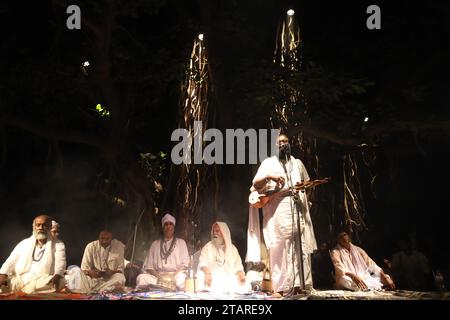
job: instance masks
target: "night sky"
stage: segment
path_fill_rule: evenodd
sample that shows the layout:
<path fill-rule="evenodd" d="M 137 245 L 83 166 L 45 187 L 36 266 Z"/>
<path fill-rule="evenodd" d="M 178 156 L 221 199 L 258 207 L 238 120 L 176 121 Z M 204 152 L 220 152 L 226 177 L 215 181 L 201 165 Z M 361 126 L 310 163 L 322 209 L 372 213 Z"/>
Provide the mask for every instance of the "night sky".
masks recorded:
<path fill-rule="evenodd" d="M 118 172 L 134 172 L 139 153 L 170 152 L 173 145 L 169 137 L 179 122 L 178 106 L 180 89 L 194 39 L 199 32 L 205 33 L 212 73 L 214 93 L 209 106 L 217 128 L 268 128 L 268 108 L 259 108 L 259 104 L 271 106 L 271 77 L 267 70 L 271 64 L 278 24 L 287 9 L 294 8 L 300 25 L 303 43 L 303 64 L 321 66 L 330 79 L 365 79 L 370 83 L 363 94 L 344 93 L 335 101 L 323 98 L 330 93 L 326 84 L 336 85 L 337 80 L 322 81 L 311 85 L 313 115 L 326 128 L 357 139 L 361 133 L 355 123 L 365 116 L 370 117 L 367 126 L 378 126 L 382 128 L 377 137 L 375 198 L 364 188 L 367 230 L 362 233 L 361 244 L 377 262 L 394 252 L 396 239 L 414 234 L 419 248 L 429 257 L 435 268 L 444 266 L 450 258 L 448 243 L 449 211 L 447 207 L 450 157 L 448 153 L 450 132 L 449 112 L 450 4 L 446 1 L 425 1 L 413 4 L 409 1 L 136 1 L 133 5 L 117 2 L 109 52 L 103 58 L 108 60 L 113 93 L 124 112 L 116 118 L 118 125 L 126 123 L 127 133 L 117 154 L 111 156 L 106 146 L 111 146 L 112 120 L 102 118 L 94 110 L 98 103 L 108 107 L 105 80 L 100 75 L 95 37 L 84 24 L 81 30 L 67 30 L 66 1 L 5 1 L 0 4 L 1 55 L 0 98 L 0 261 L 4 261 L 17 242 L 29 236 L 33 217 L 44 211 L 60 222 L 70 264 L 79 264 L 85 244 L 97 238 L 98 229 L 108 223 L 122 242 L 129 243 L 134 221 L 128 217 L 130 210 L 114 206 L 102 197 L 100 181 L 112 162 Z M 206 216 L 200 230 L 206 239 L 212 217 L 223 219 L 230 225 L 235 243 L 244 259 L 247 216 L 247 194 L 255 168 L 249 165 L 219 166 L 221 210 Z M 320 191 L 320 199 L 325 203 L 338 188 L 341 154 L 355 147 L 324 141 L 322 145 L 322 176 L 331 176 L 334 182 Z M 328 208 L 325 204 L 321 216 L 312 216 L 318 241 L 330 241 L 339 226 L 327 227 Z M 105 22 L 104 2 L 72 1 L 95 23 Z M 366 7 L 375 3 L 381 7 L 381 30 L 368 30 Z M 95 145 L 64 136 L 66 132 L 77 132 L 85 139 L 98 141 Z M 175 191 L 169 188 L 163 210 L 171 210 Z M 86 59 L 93 63 L 86 75 L 79 66 Z M 418 125 L 404 129 L 400 124 L 405 121 Z M 161 178 L 164 186 L 168 175 L 167 169 Z M 334 224 L 343 217 L 338 211 Z"/>

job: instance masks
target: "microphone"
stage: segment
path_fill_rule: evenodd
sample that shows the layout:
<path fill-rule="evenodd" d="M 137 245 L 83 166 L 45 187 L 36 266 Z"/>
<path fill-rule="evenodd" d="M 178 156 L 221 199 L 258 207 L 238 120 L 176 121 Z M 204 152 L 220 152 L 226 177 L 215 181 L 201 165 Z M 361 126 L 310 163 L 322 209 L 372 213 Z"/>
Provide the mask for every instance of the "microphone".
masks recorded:
<path fill-rule="evenodd" d="M 291 147 L 289 143 L 287 143 L 283 144 L 281 147 L 280 145 L 280 149 L 279 147 L 280 151 L 283 151 L 286 155 L 290 155 L 291 153 Z"/>
<path fill-rule="evenodd" d="M 288 143 L 281 145 L 279 148 L 280 158 L 285 158 L 287 161 L 291 154 L 291 147 L 289 143 Z"/>

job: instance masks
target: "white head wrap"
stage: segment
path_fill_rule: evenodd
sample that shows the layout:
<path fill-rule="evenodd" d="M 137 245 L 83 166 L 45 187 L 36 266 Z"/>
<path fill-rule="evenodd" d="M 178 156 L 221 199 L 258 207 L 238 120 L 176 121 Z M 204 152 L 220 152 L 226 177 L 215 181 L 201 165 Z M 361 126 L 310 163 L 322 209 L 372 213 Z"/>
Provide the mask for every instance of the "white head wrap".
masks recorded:
<path fill-rule="evenodd" d="M 166 222 L 170 222 L 175 225 L 176 225 L 176 221 L 175 217 L 174 217 L 170 214 L 166 213 L 168 214 L 165 214 L 162 218 L 161 222 L 163 227 Z"/>

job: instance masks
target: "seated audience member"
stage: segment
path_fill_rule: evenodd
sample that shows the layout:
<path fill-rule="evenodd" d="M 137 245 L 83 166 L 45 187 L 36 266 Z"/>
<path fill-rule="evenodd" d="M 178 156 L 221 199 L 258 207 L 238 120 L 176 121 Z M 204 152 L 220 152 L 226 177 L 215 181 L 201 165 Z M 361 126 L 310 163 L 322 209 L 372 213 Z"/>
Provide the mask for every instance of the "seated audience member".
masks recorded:
<path fill-rule="evenodd" d="M 349 235 L 345 232 L 340 232 L 337 239 L 338 243 L 331 253 L 331 257 L 335 270 L 335 275 L 336 287 L 339 289 L 347 289 L 355 291 L 360 290 L 381 290 L 383 285 L 390 289 L 395 289 L 395 285 L 392 279 L 387 275 L 382 270 L 367 254 L 363 249 L 352 244 Z"/>
<path fill-rule="evenodd" d="M 174 236 L 175 231 L 176 219 L 171 214 L 167 214 L 162 217 L 163 237 L 154 241 L 151 245 L 143 267 L 146 272 L 139 275 L 136 280 L 138 288 L 143 288 L 150 285 L 157 285 L 169 290 L 184 290 L 187 269 L 189 265 L 190 260 L 186 242 L 182 239 Z"/>
<path fill-rule="evenodd" d="M 391 268 L 393 276 L 399 289 L 423 291 L 432 290 L 433 286 L 432 273 L 430 265 L 424 254 L 413 248 L 413 243 L 409 240 L 400 240 L 398 244 L 400 250 L 392 255 Z"/>
<path fill-rule="evenodd" d="M 117 291 L 122 290 L 126 280 L 123 273 L 124 269 L 124 245 L 121 241 L 114 239 L 111 231 L 104 230 L 99 233 L 99 239 L 88 244 L 85 249 L 81 264 L 81 268 L 71 266 L 66 277 L 69 289 L 74 292 L 89 294 Z"/>
<path fill-rule="evenodd" d="M 33 293 L 55 291 L 61 290 L 65 286 L 64 275 L 66 264 L 65 245 L 57 239 L 52 237 L 50 232 L 51 226 L 51 218 L 46 215 L 39 215 L 33 220 L 32 229 L 32 235 L 28 238 L 21 241 L 14 249 L 0 269 L 0 286 L 3 292 L 11 291 L 16 292 Z"/>
<path fill-rule="evenodd" d="M 317 289 L 330 289 L 333 287 L 334 277 L 333 273 L 334 269 L 333 264 L 330 257 L 330 253 L 328 245 L 326 242 L 320 244 L 318 249 L 313 253 L 312 258 L 312 274 L 314 287 Z"/>
<path fill-rule="evenodd" d="M 197 275 L 199 291 L 205 290 L 220 293 L 243 292 L 247 292 L 251 290 L 251 286 L 246 280 L 241 258 L 237 249 L 232 243 L 230 231 L 226 223 L 222 222 L 217 222 L 213 224 L 211 232 L 211 240 L 202 248 L 200 256 Z"/>

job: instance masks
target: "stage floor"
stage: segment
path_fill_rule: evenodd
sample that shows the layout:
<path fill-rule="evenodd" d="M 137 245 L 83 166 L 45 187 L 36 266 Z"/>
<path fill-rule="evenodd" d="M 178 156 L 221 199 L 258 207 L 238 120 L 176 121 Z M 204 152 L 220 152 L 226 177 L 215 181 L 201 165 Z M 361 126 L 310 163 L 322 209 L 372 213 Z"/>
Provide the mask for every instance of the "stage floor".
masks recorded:
<path fill-rule="evenodd" d="M 357 292 L 338 290 L 314 290 L 308 294 L 301 294 L 286 298 L 274 298 L 262 292 L 254 292 L 247 294 L 216 294 L 208 292 L 189 293 L 179 292 L 168 292 L 159 290 L 143 292 L 134 292 L 129 288 L 126 293 L 111 293 L 105 294 L 89 295 L 70 293 L 58 293 L 54 292 L 35 294 L 14 293 L 4 294 L 0 294 L 0 300 L 253 300 L 257 301 L 272 300 L 450 300 L 450 292 L 426 292 L 404 291 L 400 290 L 394 291 L 379 291 Z"/>

